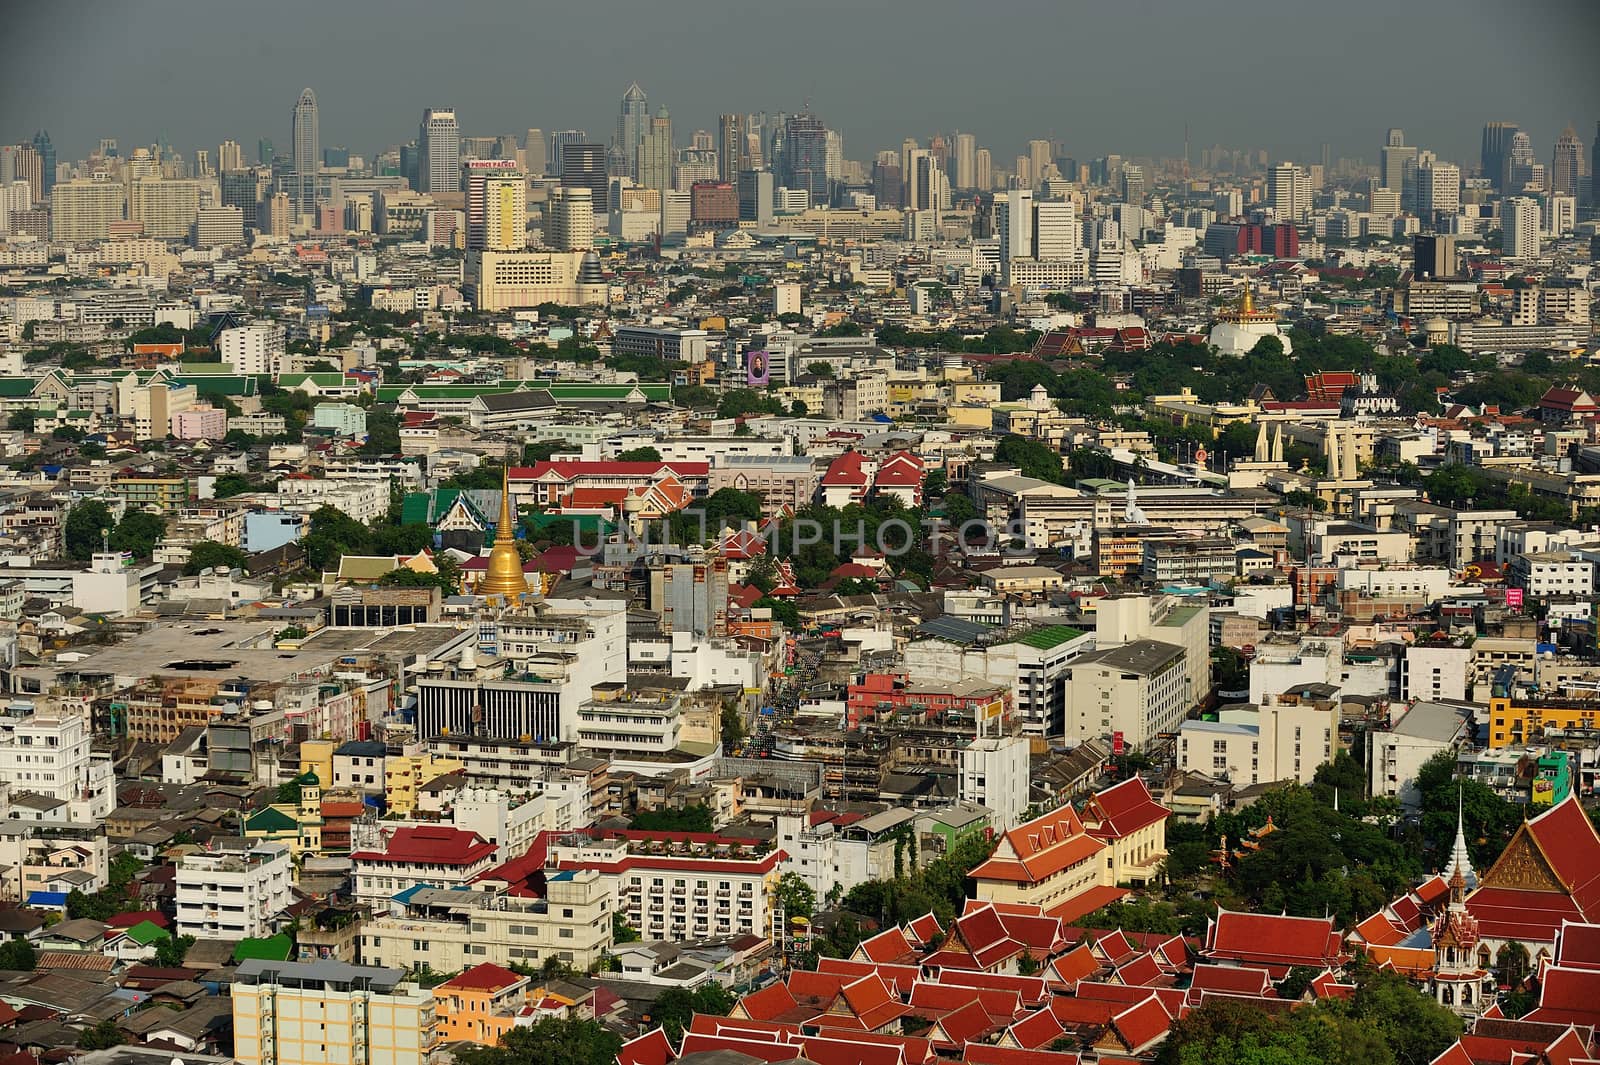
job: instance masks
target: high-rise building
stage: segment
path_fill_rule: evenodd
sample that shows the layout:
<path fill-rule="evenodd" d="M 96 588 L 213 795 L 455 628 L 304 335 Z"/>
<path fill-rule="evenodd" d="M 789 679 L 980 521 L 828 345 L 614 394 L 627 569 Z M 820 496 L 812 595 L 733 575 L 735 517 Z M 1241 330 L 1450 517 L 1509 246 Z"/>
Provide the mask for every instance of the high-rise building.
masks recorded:
<path fill-rule="evenodd" d="M 914 147 L 903 153 L 903 167 L 904 193 L 900 204 L 907 211 L 929 210 L 932 206 L 931 191 L 928 185 L 928 176 L 933 162 L 928 149 Z"/>
<path fill-rule="evenodd" d="M 879 208 L 896 209 L 903 207 L 905 190 L 903 177 L 899 163 L 880 160 L 874 164 L 873 175 L 873 188 L 876 204 Z"/>
<path fill-rule="evenodd" d="M 127 196 L 127 187 L 119 181 L 75 179 L 57 185 L 51 200 L 50 225 L 51 240 L 61 241 L 94 241 L 107 239 L 111 223 L 121 221 L 124 215 Z"/>
<path fill-rule="evenodd" d="M 514 160 L 471 160 L 464 162 L 466 250 L 520 251 L 526 247 L 526 180 Z"/>
<path fill-rule="evenodd" d="M 1583 161 L 1583 147 L 1573 127 L 1568 126 L 1555 143 L 1549 177 L 1549 191 L 1576 197 L 1580 192 Z M 54 168 L 46 165 L 47 175 Z"/>
<path fill-rule="evenodd" d="M 1391 127 L 1388 131 L 1386 142 L 1381 151 L 1383 187 L 1403 195 L 1405 184 L 1405 176 L 1408 166 L 1414 167 L 1417 159 L 1417 147 L 1404 145 L 1403 130 Z"/>
<path fill-rule="evenodd" d="M 129 187 L 128 220 L 143 224 L 145 236 L 161 239 L 187 239 L 201 207 L 209 197 L 210 183 L 194 180 L 166 180 L 154 177 L 133 181 Z"/>
<path fill-rule="evenodd" d="M 272 140 L 265 138 L 259 138 L 257 148 L 258 160 L 258 164 L 263 165 L 267 165 L 271 164 L 275 156 L 275 149 Z"/>
<path fill-rule="evenodd" d="M 321 156 L 322 164 L 325 169 L 348 169 L 350 164 L 350 150 L 343 146 L 331 146 L 322 150 Z"/>
<path fill-rule="evenodd" d="M 956 188 L 963 191 L 969 191 L 976 187 L 976 139 L 974 134 L 957 132 L 953 137 L 954 183 Z"/>
<path fill-rule="evenodd" d="M 1010 284 L 1010 265 L 1013 260 L 1031 258 L 1033 254 L 1033 203 L 1031 190 L 1018 188 L 996 197 L 997 221 L 1002 284 Z"/>
<path fill-rule="evenodd" d="M 1540 254 L 1540 206 L 1537 200 L 1531 197 L 1517 196 L 1501 200 L 1502 252 L 1506 258 L 1516 259 L 1535 258 Z"/>
<path fill-rule="evenodd" d="M 1028 142 L 1029 171 L 1032 181 L 1036 184 L 1042 181 L 1052 160 L 1051 145 L 1049 140 L 1043 139 L 1035 139 Z"/>
<path fill-rule="evenodd" d="M 41 174 L 41 188 L 39 198 L 48 199 L 55 184 L 56 168 L 56 152 L 49 135 L 48 131 L 41 130 L 36 132 L 32 141 L 32 146 L 40 158 Z"/>
<path fill-rule="evenodd" d="M 535 177 L 546 174 L 549 164 L 548 147 L 547 142 L 541 130 L 537 128 L 528 128 L 523 140 L 523 161 L 526 172 Z"/>
<path fill-rule="evenodd" d="M 826 132 L 825 151 L 825 171 L 829 181 L 837 181 L 843 179 L 844 155 L 842 133 L 831 129 Z"/>
<path fill-rule="evenodd" d="M 1146 199 L 1147 188 L 1142 166 L 1131 163 L 1123 163 L 1121 169 L 1121 189 L 1123 202 L 1135 205 L 1142 205 Z"/>
<path fill-rule="evenodd" d="M 674 158 L 672 125 L 669 111 L 663 106 L 649 121 L 638 142 L 634 156 L 634 179 L 642 186 L 660 191 L 671 189 Z"/>
<path fill-rule="evenodd" d="M 589 138 L 585 130 L 568 130 L 552 132 L 549 139 L 549 172 L 555 176 L 562 176 L 564 149 L 568 144 L 580 144 L 588 142 Z"/>
<path fill-rule="evenodd" d="M 226 170 L 219 175 L 221 202 L 223 206 L 235 206 L 240 208 L 245 228 L 259 228 L 259 217 L 260 203 L 270 192 L 270 172 L 265 168 Z"/>
<path fill-rule="evenodd" d="M 827 130 L 823 123 L 810 113 L 789 116 L 783 128 L 781 181 L 788 189 L 802 189 L 808 191 L 811 205 L 822 206 L 829 204 L 829 190 L 826 166 L 827 152 Z"/>
<path fill-rule="evenodd" d="M 0 145 L 0 184 L 9 184 L 13 181 L 26 181 L 29 185 L 31 202 L 37 202 L 42 199 L 43 177 L 41 158 L 32 145 Z"/>
<path fill-rule="evenodd" d="M 638 153 L 640 144 L 649 129 L 652 120 L 648 106 L 647 95 L 635 81 L 628 87 L 621 100 L 613 148 L 622 159 L 624 176 L 637 178 Z"/>
<path fill-rule="evenodd" d="M 1459 213 L 1461 185 L 1460 167 L 1435 160 L 1418 170 L 1418 214 L 1427 219 L 1439 220 Z"/>
<path fill-rule="evenodd" d="M 774 213 L 774 179 L 771 171 L 747 169 L 740 171 L 738 184 L 740 221 L 754 223 L 761 227 L 771 225 Z"/>
<path fill-rule="evenodd" d="M 570 186 L 552 189 L 546 207 L 545 245 L 557 251 L 567 252 L 592 250 L 594 244 L 594 197 L 589 187 Z M 597 149 L 602 160 L 605 152 L 604 145 L 589 146 Z"/>
<path fill-rule="evenodd" d="M 717 158 L 718 176 L 724 181 L 737 184 L 739 172 L 748 166 L 748 150 L 744 114 L 726 113 L 719 116 L 717 144 Z"/>
<path fill-rule="evenodd" d="M 1069 260 L 1082 245 L 1082 230 L 1075 203 L 1065 200 L 1039 202 L 1034 205 L 1032 245 L 1034 257 L 1042 262 Z"/>
<path fill-rule="evenodd" d="M 290 196 L 293 207 L 299 212 L 311 212 L 315 206 L 320 157 L 318 105 L 313 90 L 307 86 L 300 95 L 292 112 L 292 176 L 285 190 Z"/>
<path fill-rule="evenodd" d="M 562 148 L 562 158 L 560 171 L 562 187 L 571 188 L 586 188 L 590 190 L 592 202 L 601 205 L 606 204 L 608 187 L 607 152 L 604 145 L 587 143 L 565 143 Z"/>
<path fill-rule="evenodd" d="M 1457 268 L 1456 238 L 1452 235 L 1418 235 L 1413 238 L 1413 275 L 1418 280 L 1436 280 L 1456 277 Z"/>
<path fill-rule="evenodd" d="M 429 108 L 424 111 L 419 128 L 418 147 L 418 177 L 420 185 L 417 191 L 427 193 L 454 193 L 460 190 L 461 172 L 460 139 L 457 117 L 452 108 Z"/>
<path fill-rule="evenodd" d="M 403 969 L 354 966 L 340 961 L 293 962 L 248 960 L 240 965 L 230 989 L 236 1056 L 242 1065 L 366 1065 L 424 1065 L 438 1042 L 433 993 L 406 982 Z"/>
<path fill-rule="evenodd" d="M 974 187 L 980 191 L 990 191 L 993 187 L 992 157 L 988 148 L 978 148 L 974 154 Z"/>
<path fill-rule="evenodd" d="M 1481 176 L 1488 179 L 1498 191 L 1505 178 L 1506 162 L 1511 139 L 1519 130 L 1514 123 L 1495 121 L 1486 124 L 1483 129 L 1480 162 Z"/>
<path fill-rule="evenodd" d="M 1597 121 L 1594 141 L 1591 146 L 1590 185 L 1590 206 L 1600 210 L 1600 121 Z"/>
<path fill-rule="evenodd" d="M 243 169 L 243 158 L 241 145 L 235 141 L 230 139 L 222 142 L 218 149 L 218 168 L 220 172 L 234 171 Z"/>
<path fill-rule="evenodd" d="M 740 203 L 738 191 L 732 183 L 717 181 L 702 181 L 694 184 L 690 190 L 691 200 L 690 229 L 697 231 L 737 228 L 740 218 Z"/>
<path fill-rule="evenodd" d="M 1529 134 L 1518 130 L 1512 137 L 1509 144 L 1506 163 L 1506 173 L 1502 186 L 1505 192 L 1515 196 L 1527 191 L 1543 191 L 1545 175 L 1543 166 L 1536 162 Z"/>

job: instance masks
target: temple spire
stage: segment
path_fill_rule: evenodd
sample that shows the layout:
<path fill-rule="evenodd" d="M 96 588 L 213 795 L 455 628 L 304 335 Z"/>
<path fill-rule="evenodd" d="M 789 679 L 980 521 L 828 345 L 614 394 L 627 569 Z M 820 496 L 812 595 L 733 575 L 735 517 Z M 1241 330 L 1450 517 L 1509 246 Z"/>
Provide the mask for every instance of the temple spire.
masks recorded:
<path fill-rule="evenodd" d="M 1458 818 L 1457 829 L 1449 865 L 1446 869 L 1446 879 L 1453 881 L 1458 875 L 1467 890 L 1474 889 L 1479 882 L 1471 863 L 1464 830 L 1463 799 L 1464 789 L 1458 785 Z"/>

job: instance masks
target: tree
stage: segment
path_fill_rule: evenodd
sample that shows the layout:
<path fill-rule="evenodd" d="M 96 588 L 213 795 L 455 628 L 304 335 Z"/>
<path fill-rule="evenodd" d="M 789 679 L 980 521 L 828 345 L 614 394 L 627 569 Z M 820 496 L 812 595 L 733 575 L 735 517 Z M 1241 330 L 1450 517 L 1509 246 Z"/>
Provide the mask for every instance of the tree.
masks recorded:
<path fill-rule="evenodd" d="M 620 912 L 613 912 L 613 939 L 615 943 L 625 943 L 639 941 L 641 937 L 638 931 L 631 926 Z"/>
<path fill-rule="evenodd" d="M 31 972 L 35 967 L 38 957 L 32 945 L 27 939 L 9 939 L 0 944 L 0 971 Z"/>
<path fill-rule="evenodd" d="M 764 596 L 770 593 L 780 579 L 780 573 L 776 562 L 768 553 L 762 553 L 751 560 L 746 573 L 746 583 L 758 589 Z"/>
<path fill-rule="evenodd" d="M 720 733 L 723 752 L 728 753 L 741 747 L 745 737 L 745 731 L 743 719 L 736 705 L 724 705 L 720 714 Z"/>
<path fill-rule="evenodd" d="M 67 557 L 80 561 L 88 561 L 103 545 L 102 534 L 113 526 L 112 516 L 107 506 L 98 500 L 88 499 L 80 502 L 72 507 L 68 514 L 64 532 Z"/>
<path fill-rule="evenodd" d="M 707 833 L 712 831 L 714 826 L 712 811 L 706 806 L 696 804 L 677 809 L 668 809 L 640 812 L 630 822 L 630 829 L 641 831 L 691 832 Z"/>
<path fill-rule="evenodd" d="M 112 531 L 109 542 L 112 551 L 128 551 L 133 557 L 143 559 L 151 556 L 156 545 L 165 533 L 166 519 L 160 515 L 141 510 L 129 510 Z"/>
<path fill-rule="evenodd" d="M 401 566 L 383 575 L 379 580 L 380 585 L 402 587 L 438 587 L 446 597 L 459 593 L 460 570 L 453 558 L 442 554 L 433 559 L 438 572 L 424 572 Z"/>
<path fill-rule="evenodd" d="M 361 453 L 367 455 L 391 455 L 400 453 L 399 416 L 391 412 L 369 410 L 367 416 L 367 438 L 360 448 Z"/>
<path fill-rule="evenodd" d="M 618 454 L 617 461 L 622 462 L 662 462 L 662 456 L 656 448 L 648 446 L 642 446 L 635 448 L 629 449 Z"/>
<path fill-rule="evenodd" d="M 213 484 L 213 497 L 217 499 L 225 499 L 241 494 L 263 490 L 265 485 L 245 475 L 237 474 L 224 474 L 217 477 Z"/>
<path fill-rule="evenodd" d="M 250 556 L 239 548 L 213 541 L 200 541 L 191 547 L 189 557 L 184 567 L 184 574 L 193 575 L 218 567 L 224 567 L 230 570 L 246 568 Z"/>
<path fill-rule="evenodd" d="M 619 1036 L 592 1020 L 575 1018 L 567 1019 L 547 1017 L 528 1027 L 514 1027 L 501 1036 L 498 1046 L 463 1046 L 453 1052 L 458 1065 L 613 1065 L 623 1042 Z"/>
<path fill-rule="evenodd" d="M 1283 979 L 1274 985 L 1280 997 L 1287 1000 L 1299 1000 L 1321 972 L 1317 969 L 1307 966 L 1293 966 Z"/>
<path fill-rule="evenodd" d="M 669 988 L 656 999 L 651 1011 L 651 1020 L 662 1027 L 666 1035 L 674 1042 L 678 1041 L 694 1014 L 725 1015 L 733 1008 L 734 1000 L 730 992 L 715 981 L 703 984 L 692 992 L 680 987 Z"/>
<path fill-rule="evenodd" d="M 78 1048 L 86 1050 L 103 1050 L 123 1045 L 128 1042 L 127 1038 L 111 1019 L 105 1019 L 91 1027 L 83 1029 L 80 1033 L 77 1042 Z"/>
<path fill-rule="evenodd" d="M 38 414 L 37 410 L 24 408 L 12 412 L 9 416 L 7 422 L 8 429 L 33 432 Z"/>
<path fill-rule="evenodd" d="M 1059 452 L 1044 443 L 1009 433 L 1001 439 L 995 450 L 995 462 L 1017 466 L 1022 475 L 1056 483 L 1065 483 L 1066 478 L 1062 466 L 1062 458 Z"/>
<path fill-rule="evenodd" d="M 814 912 L 816 898 L 814 889 L 799 875 L 793 872 L 782 875 L 776 889 L 777 898 L 783 905 L 787 916 L 791 918 L 800 917 L 809 919 Z"/>
<path fill-rule="evenodd" d="M 762 515 L 762 497 L 757 493 L 727 487 L 719 489 L 708 496 L 702 506 L 708 531 L 713 535 L 725 525 L 737 527 L 747 522 L 759 522 Z"/>
<path fill-rule="evenodd" d="M 155 962 L 158 966 L 172 968 L 181 967 L 188 952 L 195 942 L 195 937 L 191 935 L 172 936 L 168 935 L 158 941 L 156 945 Z"/>
<path fill-rule="evenodd" d="M 835 375 L 834 368 L 830 363 L 822 361 L 816 361 L 808 364 L 806 368 L 807 373 L 815 377 L 822 379 L 833 379 Z"/>

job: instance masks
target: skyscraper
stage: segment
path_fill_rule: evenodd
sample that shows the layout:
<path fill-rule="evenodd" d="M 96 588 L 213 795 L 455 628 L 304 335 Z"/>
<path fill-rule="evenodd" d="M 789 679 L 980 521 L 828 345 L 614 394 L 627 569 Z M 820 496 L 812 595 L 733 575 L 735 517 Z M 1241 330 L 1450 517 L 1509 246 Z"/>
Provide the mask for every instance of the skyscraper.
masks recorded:
<path fill-rule="evenodd" d="M 1524 132 L 1519 131 L 1512 136 L 1509 145 L 1506 164 L 1506 175 L 1503 186 L 1505 192 L 1517 195 L 1529 189 L 1539 191 L 1544 188 L 1544 167 L 1536 162 L 1531 143 L 1531 138 Z"/>
<path fill-rule="evenodd" d="M 275 150 L 273 142 L 267 138 L 259 138 L 257 150 L 258 156 L 258 164 L 263 165 L 269 165 L 272 161 L 275 155 Z"/>
<path fill-rule="evenodd" d="M 974 154 L 974 187 L 978 190 L 987 192 L 993 188 L 992 158 L 990 151 L 986 148 L 978 148 Z"/>
<path fill-rule="evenodd" d="M 975 167 L 976 157 L 976 136 L 969 133 L 955 133 L 953 150 L 955 187 L 961 190 L 970 190 L 975 187 L 976 173 Z"/>
<path fill-rule="evenodd" d="M 662 106 L 646 126 L 637 145 L 634 157 L 634 172 L 637 183 L 648 188 L 664 191 L 671 188 L 674 157 L 672 124 L 668 110 Z"/>
<path fill-rule="evenodd" d="M 1506 161 L 1511 139 L 1519 130 L 1514 123 L 1495 121 L 1486 124 L 1483 130 L 1480 163 L 1481 176 L 1492 182 L 1496 189 L 1501 189 L 1505 176 Z"/>
<path fill-rule="evenodd" d="M 243 163 L 242 146 L 236 141 L 229 139 L 221 143 L 218 150 L 218 169 L 223 172 L 243 169 Z"/>
<path fill-rule="evenodd" d="M 1043 180 L 1047 168 L 1052 160 L 1050 140 L 1040 139 L 1035 139 L 1028 142 L 1029 172 L 1033 182 L 1037 184 Z"/>
<path fill-rule="evenodd" d="M 745 119 L 742 114 L 726 113 L 719 117 L 717 144 L 718 175 L 722 180 L 737 184 L 738 174 L 748 164 L 748 154 Z"/>
<path fill-rule="evenodd" d="M 1413 239 L 1414 276 L 1420 280 L 1435 280 L 1455 277 L 1457 270 L 1456 238 L 1451 235 L 1417 235 Z"/>
<path fill-rule="evenodd" d="M 590 190 L 592 203 L 599 206 L 603 210 L 608 201 L 607 151 L 604 145 L 587 143 L 565 143 L 562 148 L 561 171 L 561 185 L 567 188 L 586 188 Z"/>
<path fill-rule="evenodd" d="M 537 128 L 529 128 L 524 136 L 523 145 L 524 166 L 529 174 L 537 177 L 546 173 L 549 165 L 549 159 L 547 141 L 541 130 Z"/>
<path fill-rule="evenodd" d="M 470 160 L 464 163 L 465 206 L 467 232 L 466 247 L 468 251 L 522 251 L 526 245 L 526 179 L 513 160 Z"/>
<path fill-rule="evenodd" d="M 1402 194 L 1405 185 L 1404 176 L 1408 165 L 1415 165 L 1418 149 L 1414 146 L 1405 146 L 1403 138 L 1403 130 L 1391 127 L 1388 131 L 1386 142 L 1381 151 L 1383 187 Z"/>
<path fill-rule="evenodd" d="M 1579 195 L 1582 170 L 1582 145 L 1573 127 L 1568 126 L 1555 143 L 1549 178 L 1549 190 L 1554 193 L 1568 194 L 1575 197 Z M 52 157 L 46 157 L 45 169 L 47 183 L 53 168 L 50 164 Z M 35 142 L 37 148 L 38 142 L 36 137 Z"/>
<path fill-rule="evenodd" d="M 454 109 L 444 108 L 427 108 L 424 112 L 419 128 L 418 147 L 418 178 L 421 186 L 417 191 L 427 193 L 452 193 L 460 191 L 461 167 L 459 127 Z"/>
<path fill-rule="evenodd" d="M 1435 161 L 1419 169 L 1418 180 L 1418 214 L 1426 218 L 1442 222 L 1442 218 L 1459 213 L 1461 184 L 1460 169 L 1456 165 Z"/>
<path fill-rule="evenodd" d="M 1505 257 L 1514 259 L 1538 257 L 1540 251 L 1540 207 L 1538 201 L 1530 197 L 1517 196 L 1501 200 L 1502 250 Z"/>
<path fill-rule="evenodd" d="M 563 187 L 552 190 L 547 206 L 545 243 L 553 250 L 565 252 L 591 250 L 594 245 L 594 199 L 587 188 Z M 592 145 L 601 160 L 603 177 L 604 145 Z"/>
<path fill-rule="evenodd" d="M 292 119 L 292 175 L 286 191 L 290 198 L 292 207 L 299 212 L 314 211 L 320 158 L 318 105 L 313 90 L 308 87 L 302 91 L 293 110 Z"/>
<path fill-rule="evenodd" d="M 1597 121 L 1594 141 L 1591 146 L 1590 184 L 1591 186 L 1590 201 L 1591 207 L 1600 207 L 1600 121 Z"/>
<path fill-rule="evenodd" d="M 41 168 L 42 196 L 48 198 L 55 183 L 56 161 L 56 152 L 51 141 L 48 131 L 41 130 L 35 133 L 32 143 L 40 158 Z"/>
<path fill-rule="evenodd" d="M 997 223 L 1002 284 L 1009 284 L 1013 260 L 1031 258 L 1033 253 L 1032 243 L 1034 227 L 1032 191 L 1020 188 L 996 197 Z"/>
<path fill-rule="evenodd" d="M 808 190 L 811 204 L 820 206 L 830 203 L 826 165 L 827 159 L 827 130 L 823 123 L 809 112 L 789 117 L 784 127 L 782 157 L 782 181 L 787 188 Z"/>
<path fill-rule="evenodd" d="M 585 143 L 589 139 L 587 131 L 570 129 L 561 131 L 554 131 L 549 137 L 549 153 L 548 157 L 550 173 L 558 177 L 562 175 L 564 149 L 567 145 Z"/>
<path fill-rule="evenodd" d="M 630 85 L 622 97 L 613 147 L 622 160 L 626 176 L 638 179 L 638 155 L 639 145 L 650 128 L 651 118 L 646 94 L 636 82 Z"/>

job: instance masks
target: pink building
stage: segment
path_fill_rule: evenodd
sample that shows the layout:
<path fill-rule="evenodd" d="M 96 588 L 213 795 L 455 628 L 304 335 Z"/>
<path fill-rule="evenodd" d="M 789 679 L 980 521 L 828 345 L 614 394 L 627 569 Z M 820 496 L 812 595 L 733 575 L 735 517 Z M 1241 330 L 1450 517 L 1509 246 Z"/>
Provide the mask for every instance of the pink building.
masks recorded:
<path fill-rule="evenodd" d="M 227 431 L 227 411 L 207 406 L 196 406 L 172 415 L 170 419 L 171 433 L 180 440 L 218 440 L 223 438 Z"/>

